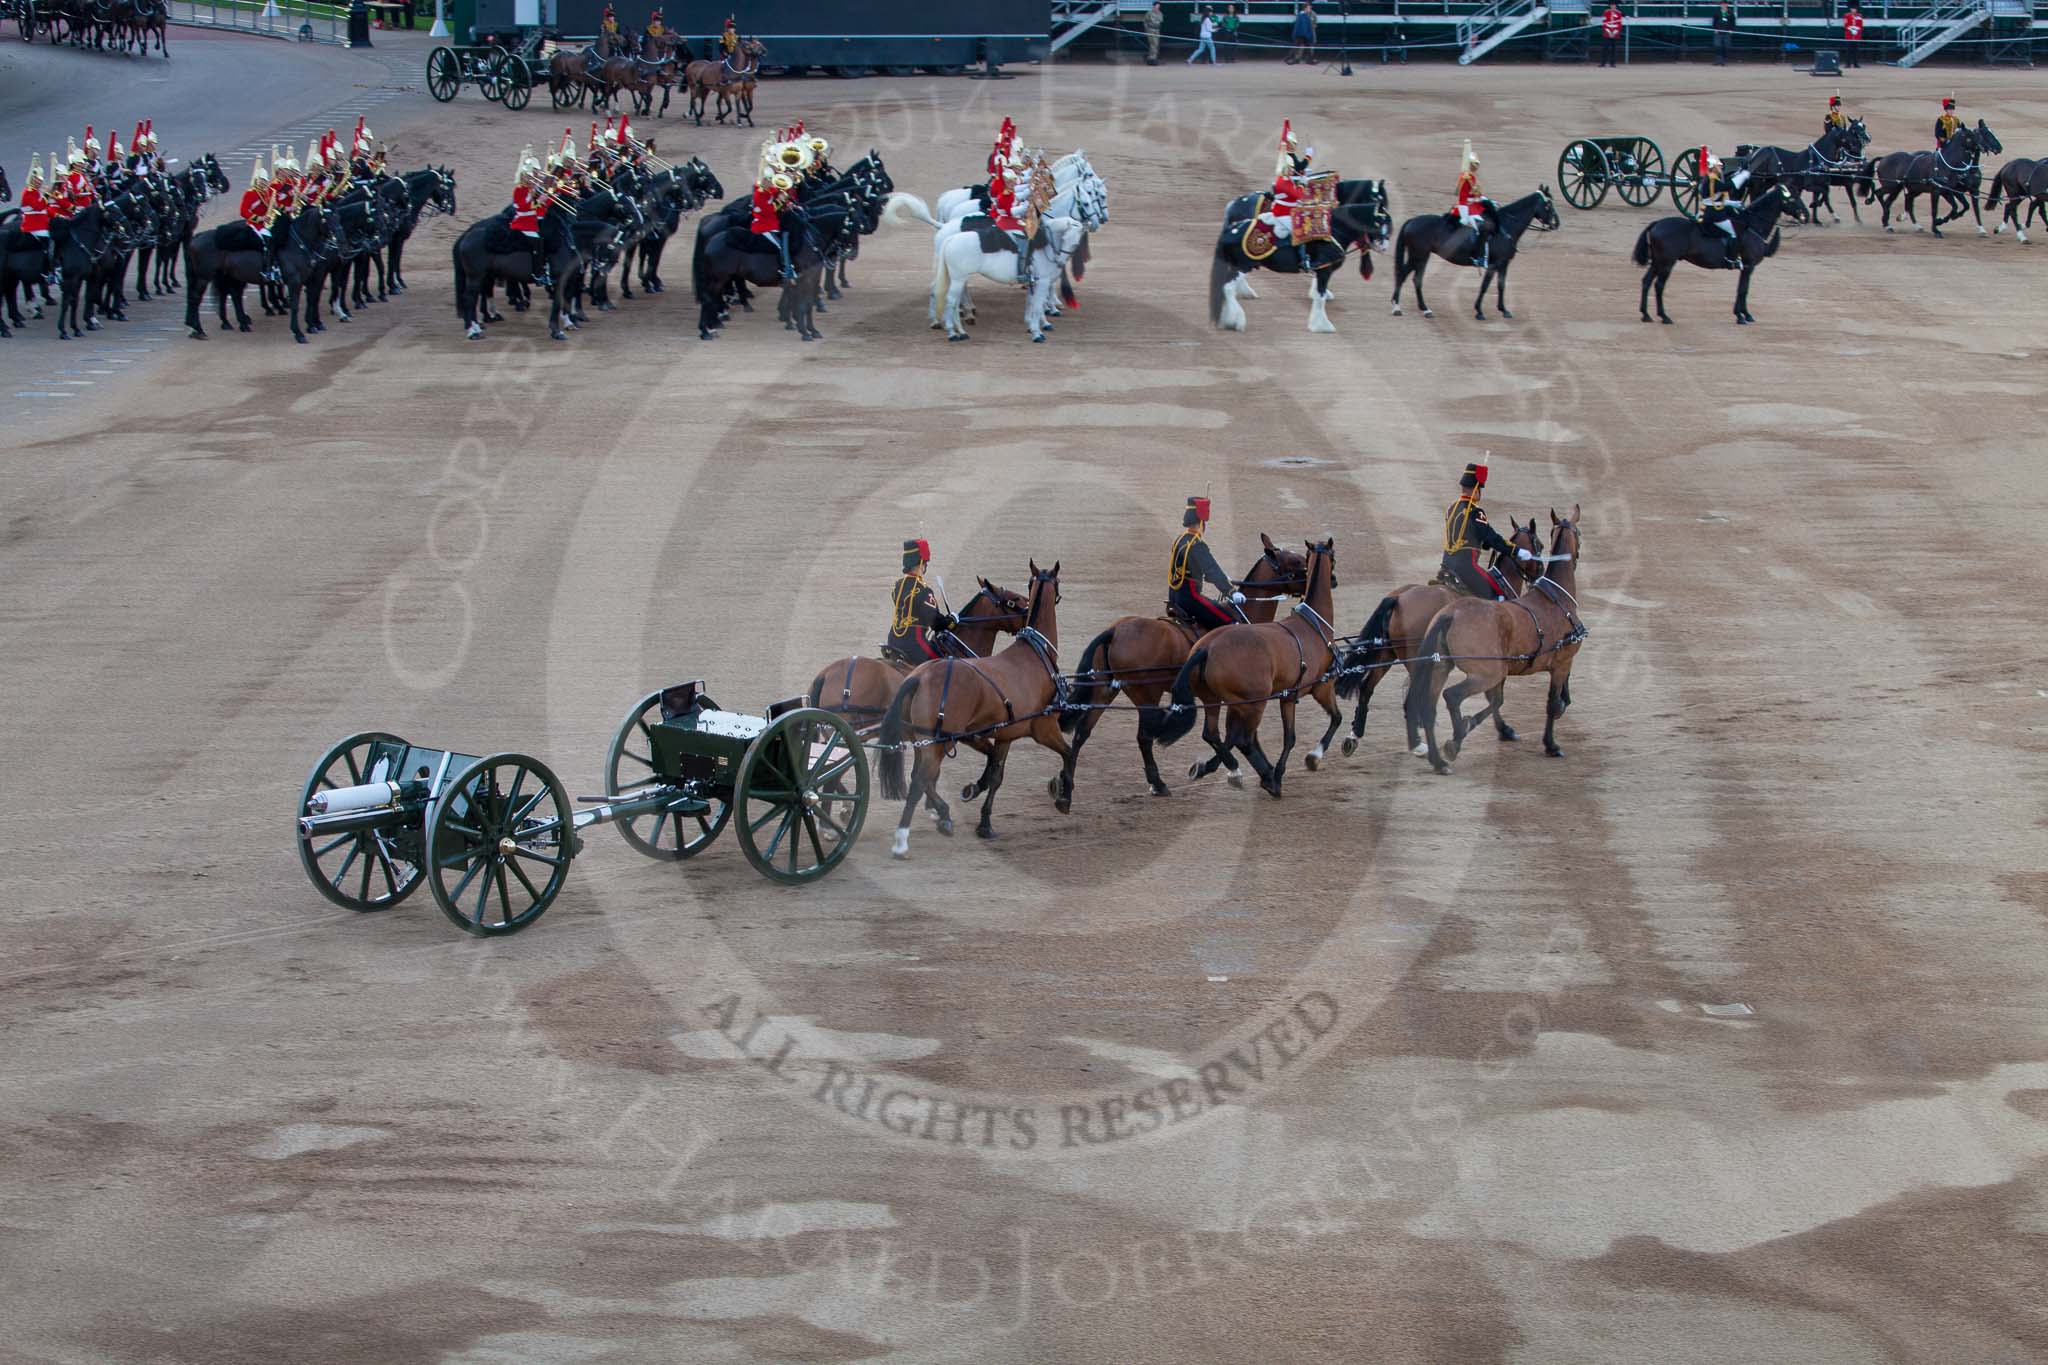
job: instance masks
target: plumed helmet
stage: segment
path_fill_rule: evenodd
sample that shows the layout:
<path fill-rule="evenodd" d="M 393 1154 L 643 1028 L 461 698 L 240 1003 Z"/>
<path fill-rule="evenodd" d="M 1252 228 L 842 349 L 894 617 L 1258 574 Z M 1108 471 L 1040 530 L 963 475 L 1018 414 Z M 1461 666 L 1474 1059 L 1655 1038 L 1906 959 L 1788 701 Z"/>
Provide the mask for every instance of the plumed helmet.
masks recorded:
<path fill-rule="evenodd" d="M 1283 126 L 1279 141 L 1279 148 L 1283 151 L 1291 151 L 1297 149 L 1297 143 L 1292 131 L 1291 120 L 1283 120 Z"/>
<path fill-rule="evenodd" d="M 255 159 L 252 169 L 250 183 L 250 188 L 256 188 L 268 183 L 269 178 L 260 155 Z"/>
<path fill-rule="evenodd" d="M 931 557 L 929 542 L 923 538 L 905 539 L 902 544 L 902 564 L 905 571 L 912 571 L 929 562 Z"/>
<path fill-rule="evenodd" d="M 1183 517 L 1183 527 L 1194 528 L 1206 524 L 1211 512 L 1211 502 L 1209 498 L 1200 496 L 1189 496 L 1186 500 L 1186 505 Z"/>
<path fill-rule="evenodd" d="M 26 184 L 33 185 L 40 183 L 44 177 L 41 167 L 40 153 L 33 153 L 26 177 Z"/>
<path fill-rule="evenodd" d="M 67 149 L 65 157 L 65 163 L 67 167 L 75 167 L 83 165 L 86 159 L 85 155 L 79 148 L 75 140 L 67 137 Z"/>
<path fill-rule="evenodd" d="M 1476 169 L 1480 164 L 1480 159 L 1470 140 L 1466 139 L 1463 144 L 1462 163 L 1462 169 Z"/>
<path fill-rule="evenodd" d="M 1460 488 L 1482 490 L 1487 480 L 1488 470 L 1487 465 L 1476 463 L 1468 463 L 1460 480 Z"/>
<path fill-rule="evenodd" d="M 131 153 L 140 153 L 146 149 L 147 126 L 145 122 L 137 121 L 129 146 Z"/>
<path fill-rule="evenodd" d="M 84 147 L 87 152 L 95 154 L 101 150 L 101 145 L 94 134 L 92 126 L 87 124 L 85 131 L 85 140 Z"/>
<path fill-rule="evenodd" d="M 116 161 L 120 160 L 123 154 L 118 139 L 118 133 L 110 133 L 108 156 L 110 160 Z"/>

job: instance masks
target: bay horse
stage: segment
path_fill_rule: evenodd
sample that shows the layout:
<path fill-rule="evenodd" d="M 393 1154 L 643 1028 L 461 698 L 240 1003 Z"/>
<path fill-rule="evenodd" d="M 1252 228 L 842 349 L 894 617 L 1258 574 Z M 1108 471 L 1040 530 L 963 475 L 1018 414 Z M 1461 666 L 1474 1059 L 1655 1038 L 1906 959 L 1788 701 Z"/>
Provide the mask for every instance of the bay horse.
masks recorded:
<path fill-rule="evenodd" d="M 1981 157 L 1985 152 L 2002 153 L 2002 145 L 1981 118 L 1974 128 L 1961 126 L 1940 149 L 1924 152 L 1899 151 L 1878 159 L 1873 165 L 1873 184 L 1866 191 L 1866 203 L 1874 199 L 1882 205 L 1882 222 L 1887 232 L 1894 231 L 1890 222 L 1891 207 L 1902 192 L 1905 196 L 1905 216 L 1920 230 L 1913 208 L 1916 198 L 1924 193 L 1930 198 L 1931 234 L 1941 238 L 1941 224 L 1961 218 L 1965 212 L 1974 212 L 1979 233 L 1987 235 L 1976 193 L 1982 179 Z M 1952 205 L 1955 211 L 1942 215 L 1942 204 Z"/>
<path fill-rule="evenodd" d="M 1444 213 L 1430 213 L 1411 218 L 1403 224 L 1394 247 L 1396 274 L 1391 313 L 1402 316 L 1400 299 L 1402 286 L 1412 274 L 1416 304 L 1425 318 L 1435 317 L 1422 293 L 1422 280 L 1430 255 L 1439 256 L 1451 264 L 1469 267 L 1477 264 L 1480 242 L 1479 232 L 1456 224 Z M 1561 224 L 1547 186 L 1540 186 L 1537 191 L 1495 209 L 1497 228 L 1475 301 L 1475 318 L 1484 321 L 1483 301 L 1489 284 L 1498 279 L 1495 298 L 1502 318 L 1513 318 L 1504 300 L 1505 278 L 1518 250 L 1519 239 L 1533 224 L 1545 231 L 1556 231 Z"/>
<path fill-rule="evenodd" d="M 729 113 L 734 116 L 736 126 L 753 126 L 753 93 L 766 52 L 765 46 L 756 38 L 749 37 L 742 40 L 736 53 L 716 60 L 702 59 L 689 62 L 683 73 L 688 93 L 688 112 L 701 127 L 708 100 L 715 95 L 717 100 L 715 122 L 722 124 Z"/>
<path fill-rule="evenodd" d="M 818 669 L 807 692 L 807 705 L 845 715 L 858 730 L 870 730 L 876 727 L 912 666 L 895 658 L 880 655 L 839 658 Z M 1029 603 L 1022 595 L 977 578 L 978 590 L 958 616 L 958 626 L 951 634 L 970 656 L 981 659 L 991 651 L 998 633 L 1013 635 L 1023 627 Z"/>
<path fill-rule="evenodd" d="M 1645 267 L 1639 301 L 1642 322 L 1649 322 L 1649 291 L 1655 283 L 1658 321 L 1669 325 L 1672 321 L 1664 309 L 1664 291 L 1674 267 L 1682 261 L 1708 270 L 1729 269 L 1726 254 L 1727 237 L 1719 229 L 1679 215 L 1656 220 L 1640 233 L 1631 257 L 1635 264 Z M 1746 304 L 1751 278 L 1758 265 L 1778 252 L 1781 235 L 1776 222 L 1787 203 L 1795 202 L 1792 191 L 1781 183 L 1759 200 L 1734 212 L 1740 273 L 1733 309 L 1738 326 L 1755 321 Z"/>
<path fill-rule="evenodd" d="M 991 819 L 994 796 L 1003 780 L 1009 748 L 1026 737 L 1060 755 L 1064 765 L 1070 752 L 1059 727 L 1057 708 L 1062 686 L 1057 670 L 1058 563 L 1044 571 L 1031 561 L 1025 621 L 1012 644 L 985 660 L 936 660 L 919 665 L 901 685 L 882 720 L 876 772 L 883 797 L 905 801 L 890 851 L 897 858 L 908 857 L 909 825 L 919 803 L 936 785 L 945 754 L 959 743 L 978 740 L 987 746 L 987 765 L 982 775 L 963 790 L 963 801 L 985 793 L 976 834 L 985 839 L 996 838 Z M 1065 815 L 1071 807 L 1063 773 L 1048 782 L 1056 809 Z M 905 747 L 917 746 L 905 783 Z M 936 801 L 941 822 L 951 819 L 946 802 Z"/>
<path fill-rule="evenodd" d="M 1080 656 L 1070 699 L 1074 706 L 1061 716 L 1061 728 L 1072 738 L 1066 778 L 1069 791 L 1081 751 L 1117 696 L 1128 697 L 1142 717 L 1158 704 L 1207 629 L 1174 616 L 1124 616 L 1089 641 Z M 1273 622 L 1280 599 L 1307 591 L 1306 557 L 1278 546 L 1262 533 L 1262 553 L 1238 582 L 1245 597 L 1244 614 L 1251 622 Z M 1154 797 L 1171 795 L 1157 767 L 1153 739 L 1141 724 L 1136 736 L 1147 784 Z M 1233 785 L 1242 784 L 1234 757 L 1225 762 Z M 1207 737 L 1215 746 L 1215 712 L 1206 713 Z"/>
<path fill-rule="evenodd" d="M 1393 227 L 1384 180 L 1338 181 L 1336 205 L 1331 216 L 1332 240 L 1313 242 L 1304 247 L 1280 242 L 1270 255 L 1256 260 L 1245 253 L 1244 236 L 1264 197 L 1257 193 L 1242 195 L 1229 203 L 1212 258 L 1209 298 L 1212 325 L 1241 332 L 1248 322 L 1238 296 L 1257 297 L 1244 277 L 1254 270 L 1264 269 L 1283 274 L 1312 274 L 1308 331 L 1322 333 L 1335 332 L 1326 315 L 1331 280 L 1352 249 L 1359 248 L 1359 274 L 1368 282 L 1373 276 L 1373 253 L 1387 251 Z"/>
<path fill-rule="evenodd" d="M 2048 219 L 2048 160 L 2015 157 L 2001 166 L 1993 178 L 1990 189 L 1982 201 L 1985 208 L 1997 207 L 2004 196 L 2004 213 L 1992 229 L 1994 235 L 2000 233 L 2008 223 L 2016 228 L 2018 242 L 2029 242 L 2025 229 L 2038 214 Z M 2023 208 L 2025 212 L 2024 221 L 2019 216 Z"/>
<path fill-rule="evenodd" d="M 1368 705 L 1376 689 L 1397 664 L 1406 669 L 1412 688 L 1422 662 L 1415 653 L 1428 624 L 1439 611 L 1464 595 L 1438 581 L 1406 585 L 1383 597 L 1342 657 L 1335 693 L 1339 701 L 1357 697 L 1350 733 L 1342 743 L 1342 754 L 1353 755 L 1365 727 Z M 1491 566 L 1515 591 L 1542 574 L 1540 559 L 1526 561 L 1496 552 Z M 1539 548 L 1535 518 L 1526 527 L 1515 524 L 1511 516 L 1510 546 L 1537 554 Z M 1411 723 L 1405 740 L 1411 752 L 1420 758 L 1427 750 L 1419 732 Z M 1495 715 L 1496 729 L 1504 742 L 1518 737 L 1499 715 Z M 1520 579 L 1501 572 L 1512 562 Z"/>
<path fill-rule="evenodd" d="M 1549 681 L 1543 749 L 1552 757 L 1564 756 L 1555 741 L 1555 723 L 1570 703 L 1569 675 L 1585 631 L 1576 614 L 1576 569 L 1581 546 L 1580 509 L 1576 503 L 1565 519 L 1550 511 L 1553 533 L 1544 573 L 1524 595 L 1509 603 L 1463 598 L 1440 611 L 1427 629 L 1417 653 L 1442 657 L 1412 681 L 1405 703 L 1410 725 L 1423 729 L 1429 762 L 1438 774 L 1448 775 L 1466 734 L 1489 714 L 1498 715 L 1508 677 L 1545 673 Z M 1451 717 L 1453 731 L 1449 746 L 1439 748 L 1434 721 L 1440 697 Z M 1468 721 L 1458 710 L 1463 700 L 1476 692 L 1486 695 L 1488 705 Z M 1464 679 L 1446 689 L 1452 672 L 1463 672 Z"/>
<path fill-rule="evenodd" d="M 1188 775 L 1199 778 L 1215 771 L 1235 748 L 1251 762 L 1265 792 L 1280 798 L 1285 765 L 1296 741 L 1295 711 L 1304 692 L 1322 705 L 1330 723 L 1303 763 L 1314 772 L 1343 718 L 1334 701 L 1335 631 L 1331 624 L 1336 573 L 1334 539 L 1308 543 L 1305 597 L 1286 622 L 1224 625 L 1210 632 L 1192 651 L 1173 682 L 1170 705 L 1147 712 L 1141 722 L 1157 744 L 1171 745 L 1194 729 L 1197 706 L 1227 708 L 1228 719 L 1222 741 L 1210 740 L 1215 756 L 1192 764 Z M 1268 701 L 1279 701 L 1284 740 L 1277 760 L 1268 761 L 1257 734 Z"/>

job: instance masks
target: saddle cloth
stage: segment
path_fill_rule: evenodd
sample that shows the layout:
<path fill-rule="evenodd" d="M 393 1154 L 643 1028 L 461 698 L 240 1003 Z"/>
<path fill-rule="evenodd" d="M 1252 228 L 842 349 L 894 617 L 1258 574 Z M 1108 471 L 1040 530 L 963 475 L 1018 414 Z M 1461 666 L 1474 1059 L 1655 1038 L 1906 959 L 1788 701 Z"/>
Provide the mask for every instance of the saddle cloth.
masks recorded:
<path fill-rule="evenodd" d="M 961 221 L 963 230 L 971 230 L 977 233 L 982 252 L 991 254 L 1007 251 L 1022 255 L 1023 247 L 1016 236 L 996 226 L 991 218 L 985 215 L 971 215 Z"/>
<path fill-rule="evenodd" d="M 235 222 L 222 226 L 215 239 L 217 247 L 224 251 L 259 251 L 263 249 L 262 241 L 246 222 Z"/>
<path fill-rule="evenodd" d="M 1247 259 L 1255 262 L 1267 260 L 1278 249 L 1278 243 L 1267 225 L 1255 217 L 1246 223 L 1240 237 L 1240 248 Z M 1262 213 L 1266 211 L 1266 201 L 1262 201 L 1258 210 Z"/>

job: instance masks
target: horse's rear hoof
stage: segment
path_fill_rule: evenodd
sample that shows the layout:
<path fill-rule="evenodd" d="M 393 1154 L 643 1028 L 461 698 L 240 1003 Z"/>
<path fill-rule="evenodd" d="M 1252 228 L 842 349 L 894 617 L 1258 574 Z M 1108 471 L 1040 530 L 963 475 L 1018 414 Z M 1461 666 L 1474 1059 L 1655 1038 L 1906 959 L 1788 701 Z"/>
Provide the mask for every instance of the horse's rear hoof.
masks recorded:
<path fill-rule="evenodd" d="M 1282 795 L 1282 789 L 1280 781 L 1276 778 L 1271 780 L 1262 779 L 1260 784 L 1262 789 L 1275 799 L 1280 799 Z"/>
<path fill-rule="evenodd" d="M 1500 309 L 1500 316 L 1506 320 L 1513 320 L 1513 314 L 1504 307 Z"/>
<path fill-rule="evenodd" d="M 295 334 L 294 340 L 298 344 L 309 344 L 306 336 L 301 334 Z"/>
<path fill-rule="evenodd" d="M 1348 757 L 1355 755 L 1358 745 L 1358 740 L 1354 737 L 1347 737 L 1341 742 L 1340 751 L 1343 756 Z"/>
<path fill-rule="evenodd" d="M 1452 769 L 1451 765 L 1447 763 L 1438 762 L 1433 764 L 1435 774 L 1441 776 L 1448 776 L 1452 775 Z"/>
<path fill-rule="evenodd" d="M 1565 756 L 1564 751 L 1559 747 L 1553 744 L 1546 744 L 1545 749 L 1546 755 L 1555 758 L 1561 758 Z"/>
<path fill-rule="evenodd" d="M 993 840 L 997 838 L 997 834 L 989 824 L 982 824 L 977 827 L 976 832 L 977 837 L 987 840 Z"/>
<path fill-rule="evenodd" d="M 1410 751 L 1412 755 L 1421 758 L 1427 758 L 1429 752 L 1427 743 L 1424 741 L 1418 741 L 1412 746 Z"/>
<path fill-rule="evenodd" d="M 1162 782 L 1152 782 L 1150 786 L 1150 794 L 1155 797 L 1167 797 L 1171 795 L 1170 789 Z"/>
<path fill-rule="evenodd" d="M 1673 325 L 1673 319 L 1667 316 L 1660 315 L 1658 321 L 1664 325 Z"/>
<path fill-rule="evenodd" d="M 1042 344 L 1047 338 L 1042 334 L 1033 337 L 1032 340 L 1034 344 Z"/>
<path fill-rule="evenodd" d="M 1403 310 L 1398 304 L 1394 304 L 1391 310 L 1391 315 L 1397 317 L 1403 316 Z"/>
<path fill-rule="evenodd" d="M 1234 770 L 1228 773 L 1226 781 L 1232 788 L 1241 790 L 1245 787 L 1243 772 Z"/>
<path fill-rule="evenodd" d="M 188 334 L 190 339 L 196 339 L 203 340 L 208 339 L 208 336 L 202 329 L 194 328 Z"/>
<path fill-rule="evenodd" d="M 939 834 L 950 837 L 954 834 L 954 822 L 949 818 L 941 818 L 936 821 L 936 829 Z"/>
<path fill-rule="evenodd" d="M 1425 308 L 1421 310 L 1421 314 L 1423 317 L 1433 319 L 1435 315 L 1431 309 Z"/>
<path fill-rule="evenodd" d="M 1497 738 L 1502 742 L 1515 742 L 1519 740 L 1519 735 L 1512 727 L 1503 725 L 1497 729 Z"/>

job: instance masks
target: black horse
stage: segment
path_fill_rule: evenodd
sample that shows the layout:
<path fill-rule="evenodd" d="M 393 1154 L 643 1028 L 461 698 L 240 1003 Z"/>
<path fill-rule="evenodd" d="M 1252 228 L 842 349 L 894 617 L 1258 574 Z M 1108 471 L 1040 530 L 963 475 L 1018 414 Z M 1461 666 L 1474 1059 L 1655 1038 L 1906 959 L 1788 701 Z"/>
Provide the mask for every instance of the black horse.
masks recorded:
<path fill-rule="evenodd" d="M 187 326 L 193 339 L 207 338 L 200 319 L 201 304 L 209 285 L 215 290 L 221 329 L 229 328 L 227 309 L 232 296 L 238 329 L 246 333 L 252 327 L 243 301 L 247 285 L 264 286 L 264 258 L 260 242 L 247 224 L 236 221 L 196 235 L 186 251 Z M 304 208 L 295 216 L 277 218 L 271 229 L 278 280 L 294 341 L 304 345 L 307 335 L 301 324 L 299 304 L 309 281 L 313 280 L 328 258 L 329 215 L 320 208 Z"/>
<path fill-rule="evenodd" d="M 1882 221 L 1886 231 L 1893 231 L 1890 221 L 1891 206 L 1902 192 L 1905 196 L 1905 216 L 1919 228 L 1913 209 L 1917 196 L 1927 194 L 1932 205 L 1930 231 L 1941 238 L 1941 224 L 1961 218 L 1966 211 L 1975 213 L 1979 233 L 1988 235 L 1976 194 L 1982 182 L 1981 156 L 1985 153 L 2003 153 L 2002 145 L 1981 118 L 1975 127 L 1961 126 L 1939 150 L 1925 152 L 1896 152 L 1875 161 L 1872 185 L 1866 189 L 1866 203 L 1874 199 L 1882 204 Z M 1944 215 L 1940 209 L 1945 203 L 1954 210 Z"/>
<path fill-rule="evenodd" d="M 452 215 L 457 211 L 456 178 L 454 172 L 442 165 L 407 173 L 401 177 L 405 190 L 406 213 L 395 228 L 387 245 L 384 272 L 385 289 L 392 294 L 405 292 L 407 287 L 402 271 L 402 258 L 405 245 L 420 221 L 436 213 Z"/>
<path fill-rule="evenodd" d="M 1718 228 L 1685 217 L 1668 217 L 1655 221 L 1640 233 L 1631 257 L 1637 265 L 1646 267 L 1642 282 L 1640 305 L 1642 321 L 1650 322 L 1649 291 L 1654 282 L 1657 299 L 1657 320 L 1668 325 L 1673 321 L 1664 311 L 1664 289 L 1676 264 L 1682 261 L 1707 269 L 1729 269 L 1726 246 L 1729 237 Z M 1733 309 L 1738 325 L 1755 321 L 1746 304 L 1751 277 L 1757 265 L 1777 252 L 1781 239 L 1776 222 L 1788 204 L 1796 203 L 1792 189 L 1780 184 L 1766 196 L 1738 210 L 1733 217 L 1740 260 L 1740 276 Z"/>
<path fill-rule="evenodd" d="M 126 246 L 122 238 L 123 212 L 112 203 L 94 203 L 74 212 L 70 219 L 52 219 L 52 239 L 61 276 L 58 327 L 59 339 L 70 339 L 100 327 L 96 316 L 107 293 L 110 272 L 119 271 Z"/>
<path fill-rule="evenodd" d="M 1748 202 L 1758 202 L 1780 183 L 1787 185 L 1795 194 L 1794 213 L 1798 219 L 1820 224 L 1819 210 L 1826 208 L 1832 222 L 1840 222 L 1831 199 L 1831 186 L 1838 181 L 1851 181 L 1860 172 L 1862 154 L 1869 142 L 1868 128 L 1859 116 L 1841 127 L 1831 126 L 1805 149 L 1793 150 L 1772 145 L 1751 148 L 1736 168 L 1749 173 L 1742 192 Z M 1848 196 L 1853 213 L 1861 221 L 1853 191 Z"/>
<path fill-rule="evenodd" d="M 833 214 L 836 226 L 844 225 L 844 207 L 814 209 L 794 206 L 782 211 L 780 220 L 795 280 L 783 282 L 780 255 L 770 240 L 753 232 L 746 221 L 716 214 L 700 221 L 692 264 L 693 291 L 700 307 L 700 340 L 712 341 L 726 318 L 725 303 L 737 283 L 764 287 L 781 284 L 784 290 L 777 314 L 807 341 L 813 339 L 816 331 L 808 325 L 808 311 L 793 306 L 792 295 L 801 289 L 808 276 L 822 273 L 825 245 L 813 230 L 812 213 Z M 805 324 L 797 327 L 795 318 L 803 315 Z"/>
<path fill-rule="evenodd" d="M 524 238 L 510 231 L 508 218 L 503 214 L 475 223 L 461 234 L 451 250 L 458 312 L 469 340 L 483 339 L 484 331 L 479 309 L 487 309 L 488 292 L 495 281 L 532 286 L 536 280 L 534 254 Z M 580 264 L 567 214 L 552 211 L 540 219 L 540 252 L 550 279 L 549 338 L 559 341 L 568 339 L 563 324 L 563 288 Z"/>
<path fill-rule="evenodd" d="M 1326 315 L 1331 280 L 1352 249 L 1360 247 L 1360 275 L 1365 281 L 1373 278 L 1372 252 L 1387 250 L 1393 225 L 1384 180 L 1339 180 L 1331 220 L 1332 240 L 1312 242 L 1304 246 L 1277 242 L 1271 254 L 1256 259 L 1247 254 L 1244 240 L 1265 199 L 1259 191 L 1239 196 L 1229 203 L 1212 259 L 1209 299 L 1212 324 L 1241 332 L 1247 321 L 1237 296 L 1257 297 L 1243 277 L 1260 268 L 1284 274 L 1313 274 L 1307 329 L 1313 332 L 1335 332 Z"/>
<path fill-rule="evenodd" d="M 1991 188 L 1982 201 L 1985 208 L 1996 208 L 2004 195 L 2004 213 L 1992 230 L 1995 235 L 2009 224 L 2015 227 L 2020 243 L 2028 242 L 2025 230 L 2038 215 L 2048 219 L 2048 159 L 2015 158 L 2002 165 L 1992 180 Z M 2026 214 L 2023 220 L 2020 216 L 2023 208 Z"/>
<path fill-rule="evenodd" d="M 1422 278 L 1432 253 L 1457 266 L 1477 266 L 1481 247 L 1480 230 L 1460 226 L 1454 214 L 1431 213 L 1406 220 L 1395 244 L 1396 281 L 1393 292 L 1392 314 L 1401 316 L 1400 296 L 1403 285 L 1412 274 L 1416 304 L 1424 317 L 1434 317 L 1422 293 Z M 1475 300 L 1475 318 L 1484 321 L 1483 301 L 1489 284 L 1498 279 L 1495 298 L 1502 317 L 1512 319 L 1504 298 L 1506 274 L 1518 250 L 1519 239 L 1533 225 L 1550 232 L 1561 226 L 1547 185 L 1506 205 L 1494 205 L 1495 228 L 1487 250 L 1484 271 Z"/>

